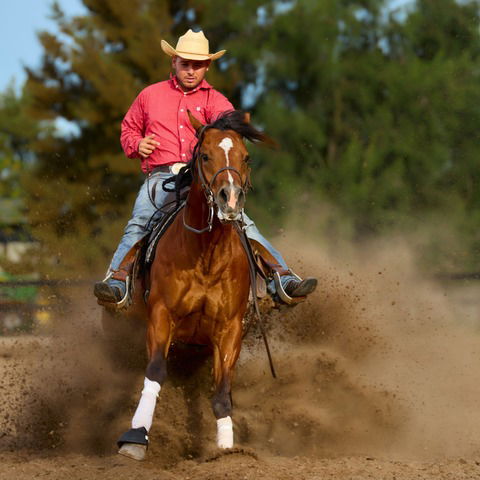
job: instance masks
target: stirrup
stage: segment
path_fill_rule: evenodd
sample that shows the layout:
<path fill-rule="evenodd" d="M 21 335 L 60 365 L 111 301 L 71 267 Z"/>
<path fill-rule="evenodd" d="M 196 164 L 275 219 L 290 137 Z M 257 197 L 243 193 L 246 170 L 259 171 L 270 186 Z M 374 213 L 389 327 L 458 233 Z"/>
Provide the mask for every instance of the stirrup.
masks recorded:
<path fill-rule="evenodd" d="M 125 294 L 119 302 L 107 302 L 97 299 L 97 302 L 101 305 L 112 308 L 113 306 L 117 310 L 121 309 L 126 308 L 130 305 L 131 301 L 130 294 L 130 275 L 127 275 L 125 283 Z M 107 275 L 102 282 L 107 282 L 112 276 L 114 272 L 110 271 Z"/>
<path fill-rule="evenodd" d="M 283 302 L 288 305 L 295 305 L 302 302 L 306 299 L 306 296 L 295 297 L 291 297 L 287 294 L 283 288 L 281 281 L 281 277 L 278 271 L 274 271 L 273 278 L 277 294 L 280 299 Z M 289 272 L 300 281 L 302 281 L 302 279 L 292 271 Z"/>

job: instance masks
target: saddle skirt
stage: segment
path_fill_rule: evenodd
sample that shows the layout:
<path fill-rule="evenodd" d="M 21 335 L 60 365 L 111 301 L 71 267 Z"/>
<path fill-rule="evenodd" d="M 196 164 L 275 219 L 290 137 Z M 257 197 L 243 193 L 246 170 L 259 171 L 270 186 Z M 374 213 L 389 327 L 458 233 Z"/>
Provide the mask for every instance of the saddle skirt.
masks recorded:
<path fill-rule="evenodd" d="M 178 214 L 185 206 L 187 200 L 183 200 L 178 204 L 173 204 L 166 207 L 161 218 L 154 226 L 146 242 L 146 249 L 144 257 L 144 263 L 148 268 L 152 264 L 155 256 L 156 247 L 160 239 L 172 223 Z"/>

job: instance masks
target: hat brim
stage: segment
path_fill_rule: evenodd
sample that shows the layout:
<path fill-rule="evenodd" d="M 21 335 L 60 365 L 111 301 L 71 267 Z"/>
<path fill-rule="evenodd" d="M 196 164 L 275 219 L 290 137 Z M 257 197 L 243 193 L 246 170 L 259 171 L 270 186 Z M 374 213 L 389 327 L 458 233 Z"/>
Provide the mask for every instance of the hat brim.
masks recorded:
<path fill-rule="evenodd" d="M 219 58 L 225 54 L 226 50 L 222 50 L 213 54 L 198 54 L 194 53 L 177 51 L 169 44 L 165 40 L 161 40 L 161 48 L 167 55 L 172 56 L 177 56 L 185 59 L 202 61 L 203 60 L 215 60 Z"/>

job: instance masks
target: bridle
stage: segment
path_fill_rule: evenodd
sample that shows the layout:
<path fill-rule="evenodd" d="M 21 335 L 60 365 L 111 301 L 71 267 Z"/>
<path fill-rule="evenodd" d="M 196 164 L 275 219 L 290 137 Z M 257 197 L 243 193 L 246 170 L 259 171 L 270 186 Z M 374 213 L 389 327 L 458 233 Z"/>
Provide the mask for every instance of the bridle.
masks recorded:
<path fill-rule="evenodd" d="M 212 231 L 213 226 L 214 210 L 215 204 L 214 195 L 212 188 L 219 174 L 225 171 L 231 171 L 239 176 L 241 184 L 241 190 L 244 195 L 246 194 L 250 186 L 248 176 L 244 183 L 242 177 L 238 169 L 230 166 L 226 166 L 218 169 L 209 181 L 206 180 L 205 175 L 202 168 L 200 148 L 204 138 L 204 133 L 207 126 L 204 126 L 198 134 L 199 140 L 194 150 L 193 160 L 193 164 L 192 168 L 197 170 L 201 186 L 206 198 L 206 200 L 209 210 L 207 221 L 207 226 L 201 229 L 197 229 L 187 224 L 185 218 L 185 208 L 183 212 L 183 224 L 186 229 L 194 233 L 199 234 Z"/>

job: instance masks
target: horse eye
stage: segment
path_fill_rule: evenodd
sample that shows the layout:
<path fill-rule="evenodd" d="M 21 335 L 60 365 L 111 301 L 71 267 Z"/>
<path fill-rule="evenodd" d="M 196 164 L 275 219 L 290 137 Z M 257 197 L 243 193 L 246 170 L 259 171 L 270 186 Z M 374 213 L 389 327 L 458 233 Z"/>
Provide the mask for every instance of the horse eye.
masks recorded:
<path fill-rule="evenodd" d="M 204 153 L 201 153 L 201 159 L 204 161 L 208 161 L 208 155 Z"/>
<path fill-rule="evenodd" d="M 248 163 L 250 162 L 250 156 L 248 155 L 247 154 L 244 160 L 247 164 Z"/>

